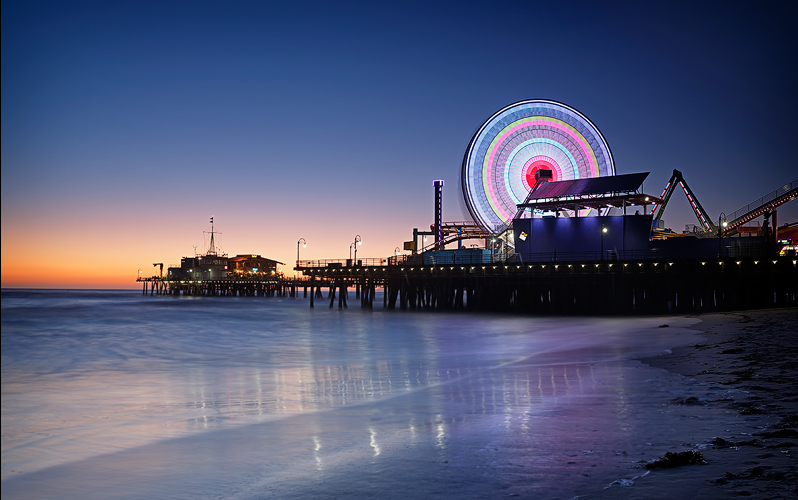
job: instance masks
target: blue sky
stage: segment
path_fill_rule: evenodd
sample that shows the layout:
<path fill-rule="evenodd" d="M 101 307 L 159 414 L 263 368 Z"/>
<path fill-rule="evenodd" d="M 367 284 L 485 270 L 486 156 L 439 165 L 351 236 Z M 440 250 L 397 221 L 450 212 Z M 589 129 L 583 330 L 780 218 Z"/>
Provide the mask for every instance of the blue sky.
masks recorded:
<path fill-rule="evenodd" d="M 293 262 L 298 237 L 309 240 L 302 258 L 345 258 L 355 233 L 364 237 L 360 255 L 383 257 L 432 221 L 432 180 L 444 178 L 444 221 L 465 219 L 458 181 L 463 154 L 475 130 L 494 112 L 512 102 L 534 98 L 556 99 L 581 111 L 599 127 L 611 147 L 618 173 L 651 171 L 644 190 L 659 195 L 674 168 L 680 169 L 711 217 L 731 212 L 798 177 L 793 149 L 798 130 L 796 8 L 794 2 L 728 3 L 569 2 L 398 2 L 2 2 L 2 194 L 3 268 L 13 265 L 4 254 L 30 255 L 47 249 L 122 255 L 133 268 L 190 254 L 214 214 L 229 253 L 257 252 L 284 262 Z M 696 221 L 679 192 L 663 218 L 676 231 Z M 795 201 L 779 211 L 779 223 L 798 220 Z"/>

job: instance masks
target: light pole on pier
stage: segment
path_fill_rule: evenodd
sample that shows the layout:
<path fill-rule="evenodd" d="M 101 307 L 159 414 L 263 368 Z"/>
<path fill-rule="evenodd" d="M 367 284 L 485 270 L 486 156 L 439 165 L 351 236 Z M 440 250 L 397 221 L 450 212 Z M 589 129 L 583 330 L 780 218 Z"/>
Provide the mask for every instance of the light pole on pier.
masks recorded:
<path fill-rule="evenodd" d="M 601 255 L 600 260 L 604 261 L 604 234 L 608 232 L 608 230 L 606 226 L 602 225 L 601 228 Z"/>
<path fill-rule="evenodd" d="M 299 267 L 300 253 L 300 243 L 302 243 L 304 248 L 305 246 L 306 248 L 306 241 L 304 238 L 300 238 L 297 243 L 297 252 L 296 267 Z M 297 273 L 296 268 L 294 272 L 295 277 Z"/>
<path fill-rule="evenodd" d="M 724 212 L 721 212 L 718 219 L 718 239 L 719 243 L 718 252 L 719 259 L 722 255 L 722 238 L 723 230 L 727 225 L 726 216 Z"/>
<path fill-rule="evenodd" d="M 352 245 L 354 246 L 354 256 L 353 265 L 357 265 L 357 245 L 362 244 L 362 240 L 360 235 L 356 235 L 354 239 L 354 241 Z"/>
<path fill-rule="evenodd" d="M 297 267 L 299 266 L 300 248 L 300 243 L 302 243 L 303 247 L 306 247 L 306 241 L 304 238 L 300 238 L 297 243 Z"/>

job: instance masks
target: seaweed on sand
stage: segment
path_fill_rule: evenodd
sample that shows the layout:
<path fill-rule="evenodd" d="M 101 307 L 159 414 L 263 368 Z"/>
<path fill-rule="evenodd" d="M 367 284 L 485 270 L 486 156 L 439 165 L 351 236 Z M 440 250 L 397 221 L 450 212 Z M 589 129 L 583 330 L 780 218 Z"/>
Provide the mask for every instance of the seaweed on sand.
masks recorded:
<path fill-rule="evenodd" d="M 686 465 L 707 464 L 703 456 L 700 452 L 690 451 L 686 451 L 677 453 L 668 452 L 661 458 L 645 463 L 645 469 L 664 468 L 672 468 Z"/>

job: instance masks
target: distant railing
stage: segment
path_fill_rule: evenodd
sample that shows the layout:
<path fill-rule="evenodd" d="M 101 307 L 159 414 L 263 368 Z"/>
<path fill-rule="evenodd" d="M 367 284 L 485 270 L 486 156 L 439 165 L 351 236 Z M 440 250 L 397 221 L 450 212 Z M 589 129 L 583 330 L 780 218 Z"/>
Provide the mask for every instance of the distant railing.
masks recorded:
<path fill-rule="evenodd" d="M 458 254 L 453 252 L 429 252 L 407 255 L 401 255 L 378 259 L 358 259 L 357 263 L 353 263 L 351 259 L 302 260 L 298 261 L 298 269 L 308 268 L 331 267 L 342 268 L 410 265 L 421 265 L 426 264 L 430 265 L 445 264 L 480 264 L 506 262 L 512 257 L 512 253 L 475 254 L 471 253 Z"/>
<path fill-rule="evenodd" d="M 301 260 L 297 262 L 297 268 L 330 267 L 364 267 L 385 266 L 389 265 L 389 258 L 367 258 L 363 259 L 357 259 L 356 263 L 353 259 L 333 259 L 311 260 Z"/>
<path fill-rule="evenodd" d="M 254 282 L 258 282 L 299 281 L 303 278 L 291 278 L 280 275 L 262 275 L 258 276 L 229 276 L 207 277 L 170 276 L 160 277 L 156 276 L 144 278 L 141 277 L 137 278 L 136 282 Z"/>
<path fill-rule="evenodd" d="M 466 264 L 471 265 L 510 262 L 514 253 L 496 252 L 491 253 L 475 252 L 466 252 L 459 254 L 455 252 L 446 251 L 444 252 L 435 252 L 424 255 L 423 259 L 419 259 L 419 264 L 436 265 L 459 265 Z"/>

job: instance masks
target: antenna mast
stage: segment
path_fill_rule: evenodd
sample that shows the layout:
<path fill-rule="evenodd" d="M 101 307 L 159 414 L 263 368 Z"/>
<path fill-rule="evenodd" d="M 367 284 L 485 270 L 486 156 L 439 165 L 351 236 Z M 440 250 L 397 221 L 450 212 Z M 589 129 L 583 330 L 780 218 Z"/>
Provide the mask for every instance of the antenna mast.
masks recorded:
<path fill-rule="evenodd" d="M 213 221 L 214 217 L 212 215 L 210 218 L 210 222 L 212 226 L 209 248 L 207 254 L 205 255 L 210 255 L 214 256 L 217 255 L 214 242 L 214 232 L 215 234 L 213 223 L 215 222 Z"/>

